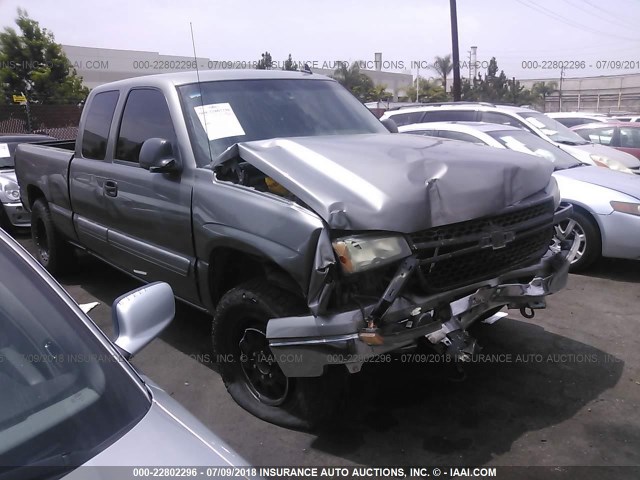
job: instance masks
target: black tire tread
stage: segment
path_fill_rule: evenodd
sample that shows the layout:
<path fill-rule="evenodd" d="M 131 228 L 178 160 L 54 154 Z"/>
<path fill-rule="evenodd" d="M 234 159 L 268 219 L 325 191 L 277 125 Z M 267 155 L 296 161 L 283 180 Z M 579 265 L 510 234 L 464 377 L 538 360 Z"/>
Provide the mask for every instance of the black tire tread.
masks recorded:
<path fill-rule="evenodd" d="M 49 255 L 49 262 L 44 262 L 37 251 L 36 258 L 51 274 L 56 275 L 64 273 L 70 269 L 75 260 L 75 253 L 73 248 L 56 229 L 47 203 L 44 198 L 39 198 L 34 203 L 32 207 L 32 227 L 31 231 L 34 247 L 37 247 L 35 223 L 41 219 L 47 232 Z"/>
<path fill-rule="evenodd" d="M 292 378 L 288 400 L 279 407 L 264 405 L 248 393 L 245 398 L 233 375 L 233 366 L 225 363 L 219 366 L 221 375 L 226 388 L 239 405 L 257 417 L 283 427 L 305 430 L 314 429 L 332 416 L 341 398 L 346 378 L 343 367 L 328 370 L 322 377 L 312 378 Z M 274 317 L 294 315 L 304 312 L 307 308 L 303 301 L 292 294 L 273 285 L 263 278 L 255 278 L 228 291 L 221 299 L 217 307 L 212 323 L 212 338 L 214 358 L 225 358 L 226 350 L 224 333 L 228 320 L 224 313 L 230 308 L 238 306 L 238 302 L 249 301 L 267 308 Z"/>

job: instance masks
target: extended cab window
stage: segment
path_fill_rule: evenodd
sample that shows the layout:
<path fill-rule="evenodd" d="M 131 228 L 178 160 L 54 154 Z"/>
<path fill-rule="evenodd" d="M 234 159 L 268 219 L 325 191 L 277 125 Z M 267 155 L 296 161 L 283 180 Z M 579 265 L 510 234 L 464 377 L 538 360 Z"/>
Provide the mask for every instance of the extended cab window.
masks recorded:
<path fill-rule="evenodd" d="M 96 94 L 91 101 L 85 122 L 84 131 L 82 137 L 82 156 L 86 158 L 98 160 L 104 160 L 106 153 L 107 140 L 109 135 L 111 123 L 119 96 L 119 92 L 115 91 L 109 91 Z"/>
<path fill-rule="evenodd" d="M 140 150 L 144 141 L 150 138 L 163 138 L 175 145 L 176 137 L 166 100 L 162 92 L 152 89 L 134 89 L 128 95 L 124 109 L 118 135 L 115 159 L 138 163 Z"/>

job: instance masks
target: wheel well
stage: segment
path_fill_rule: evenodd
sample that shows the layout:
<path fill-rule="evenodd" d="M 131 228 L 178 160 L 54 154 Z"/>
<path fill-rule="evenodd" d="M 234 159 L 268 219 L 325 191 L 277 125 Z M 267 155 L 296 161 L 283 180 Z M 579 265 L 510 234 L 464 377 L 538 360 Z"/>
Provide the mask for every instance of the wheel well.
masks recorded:
<path fill-rule="evenodd" d="M 40 198 L 45 198 L 45 196 L 43 192 L 37 187 L 32 185 L 28 185 L 30 186 L 27 186 L 27 197 L 28 205 L 30 209 L 32 208 L 36 200 Z"/>
<path fill-rule="evenodd" d="M 581 206 L 580 205 L 572 204 L 573 206 L 574 211 L 577 211 L 584 215 L 592 221 L 592 223 L 598 232 L 599 237 L 600 235 L 600 239 L 602 242 L 602 233 L 599 225 L 597 221 L 592 212 Z"/>
<path fill-rule="evenodd" d="M 211 294 L 213 305 L 217 304 L 220 298 L 228 291 L 242 283 L 254 278 L 265 278 L 275 285 L 294 294 L 304 301 L 304 295 L 300 286 L 289 273 L 271 260 L 239 250 L 227 247 L 221 247 L 214 250 L 210 256 L 209 269 L 209 280 L 211 288 Z"/>

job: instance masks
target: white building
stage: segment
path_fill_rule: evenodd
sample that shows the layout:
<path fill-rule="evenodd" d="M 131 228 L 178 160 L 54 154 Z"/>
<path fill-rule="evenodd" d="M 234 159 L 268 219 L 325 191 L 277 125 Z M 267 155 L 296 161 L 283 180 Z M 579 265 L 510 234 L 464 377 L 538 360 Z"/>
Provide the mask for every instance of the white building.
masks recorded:
<path fill-rule="evenodd" d="M 109 82 L 138 76 L 191 70 L 195 70 L 194 58 L 185 56 L 164 55 L 157 52 L 96 48 L 66 45 L 61 46 L 76 71 L 83 79 L 84 85 L 90 88 Z M 393 93 L 395 98 L 405 94 L 405 88 L 411 85 L 413 78 L 411 74 L 390 72 L 383 71 L 379 68 L 374 70 L 362 70 L 362 72 L 371 78 L 376 85 L 386 85 L 388 91 Z M 240 61 L 218 61 L 203 57 L 197 57 L 197 67 L 201 70 L 235 68 L 255 68 L 254 62 Z M 317 68 L 316 64 L 310 64 L 312 71 L 325 75 L 333 75 L 333 69 Z"/>

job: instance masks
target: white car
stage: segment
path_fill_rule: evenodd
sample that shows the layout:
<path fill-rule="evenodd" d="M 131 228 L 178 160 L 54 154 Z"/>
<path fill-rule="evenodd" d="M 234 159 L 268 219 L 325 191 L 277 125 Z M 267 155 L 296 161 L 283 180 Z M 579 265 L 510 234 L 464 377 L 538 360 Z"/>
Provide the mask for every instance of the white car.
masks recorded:
<path fill-rule="evenodd" d="M 623 122 L 630 122 L 634 123 L 635 122 L 640 122 L 640 115 L 624 115 L 620 116 L 616 116 L 612 117 L 612 119 Z"/>
<path fill-rule="evenodd" d="M 479 121 L 504 125 L 508 125 L 526 130 L 547 141 L 559 147 L 583 163 L 598 166 L 603 166 L 623 172 L 640 174 L 640 160 L 631 155 L 606 146 L 590 143 L 560 123 L 542 113 L 523 107 L 499 105 L 483 102 L 454 102 L 399 109 L 387 111 L 380 119 L 384 120 L 390 118 L 399 126 L 411 124 L 441 121 L 464 121 L 475 122 Z"/>
<path fill-rule="evenodd" d="M 565 126 L 570 128 L 579 125 L 591 123 L 601 122 L 605 123 L 613 119 L 602 113 L 578 112 L 550 112 L 545 114 L 556 120 Z"/>
<path fill-rule="evenodd" d="M 640 203 L 640 178 L 607 169 L 582 164 L 559 148 L 521 129 L 509 126 L 474 122 L 435 122 L 399 127 L 399 132 L 426 135 L 475 143 L 481 145 L 513 150 L 543 157 L 554 163 L 555 171 L 553 175 L 559 185 L 562 200 L 573 205 L 574 210 L 569 221 L 562 222 L 556 228 L 556 242 L 571 241 L 574 256 L 571 265 L 571 272 L 586 268 L 601 256 L 619 258 L 640 259 Z"/>

